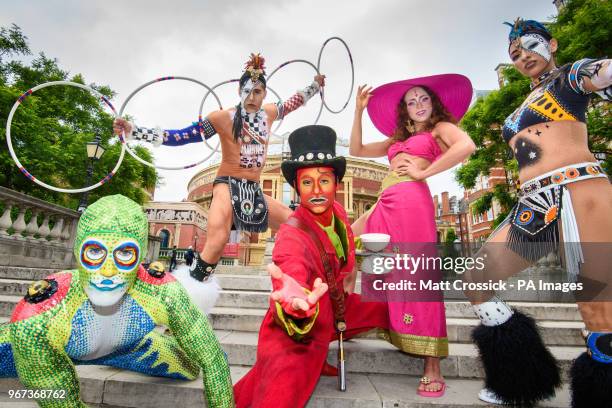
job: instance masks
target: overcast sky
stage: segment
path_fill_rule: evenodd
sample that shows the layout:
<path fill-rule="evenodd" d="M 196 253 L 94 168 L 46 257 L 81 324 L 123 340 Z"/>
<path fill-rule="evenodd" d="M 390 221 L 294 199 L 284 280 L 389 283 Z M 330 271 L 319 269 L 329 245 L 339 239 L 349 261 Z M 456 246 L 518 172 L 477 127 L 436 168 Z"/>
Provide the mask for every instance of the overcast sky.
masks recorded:
<path fill-rule="evenodd" d="M 455 0 L 339 1 L 325 0 L 259 1 L 168 1 L 148 0 L 117 1 L 39 0 L 17 1 L 1 0 L 0 25 L 7 27 L 12 23 L 19 25 L 28 37 L 33 53 L 43 52 L 59 60 L 60 66 L 73 74 L 82 72 L 87 82 L 109 85 L 117 94 L 113 101 L 118 109 L 133 90 L 152 79 L 163 76 L 186 76 L 211 85 L 239 76 L 244 62 L 251 52 L 261 52 L 266 59 L 268 72 L 289 59 L 304 59 L 316 64 L 320 47 L 327 38 L 334 36 L 342 37 L 349 45 L 355 65 L 355 84 L 366 83 L 376 86 L 393 81 L 426 75 L 454 72 L 463 74 L 470 78 L 476 90 L 497 89 L 495 65 L 507 61 L 507 27 L 501 23 L 521 17 L 548 21 L 557 12 L 551 0 Z M 152 127 L 174 128 L 187 126 L 196 119 L 204 90 L 200 85 L 184 81 L 172 81 L 153 85 L 138 93 L 125 108 L 139 124 Z M 350 87 L 350 68 L 346 51 L 338 42 L 332 42 L 323 53 L 320 69 L 327 77 L 326 99 L 333 110 L 341 107 L 347 98 Z M 295 64 L 283 69 L 268 83 L 284 99 L 311 82 L 315 70 L 304 64 Z M 154 195 L 157 201 L 179 201 L 187 196 L 187 183 L 196 172 L 204 167 L 205 163 L 195 168 L 178 171 L 161 171 L 163 182 Z M 193 163 L 210 152 L 202 143 L 184 148 L 159 148 L 155 153 L 157 162 L 169 165 Z M 335 115 L 324 110 L 319 123 L 333 127 L 341 138 L 348 139 L 352 122 L 354 90 L 349 105 L 343 113 Z M 313 99 L 305 108 L 291 114 L 277 131 L 281 134 L 314 122 L 319 108 L 319 99 Z M 454 182 L 452 170 L 429 179 L 432 194 L 448 191 L 457 195 L 462 189 Z M 218 93 L 224 106 L 234 105 L 238 99 L 234 84 L 220 87 Z M 364 119 L 365 141 L 379 141 L 384 137 L 374 128 L 366 115 Z M 212 97 L 204 105 L 204 112 L 217 109 Z M 275 98 L 269 91 L 268 100 L 274 102 Z"/>

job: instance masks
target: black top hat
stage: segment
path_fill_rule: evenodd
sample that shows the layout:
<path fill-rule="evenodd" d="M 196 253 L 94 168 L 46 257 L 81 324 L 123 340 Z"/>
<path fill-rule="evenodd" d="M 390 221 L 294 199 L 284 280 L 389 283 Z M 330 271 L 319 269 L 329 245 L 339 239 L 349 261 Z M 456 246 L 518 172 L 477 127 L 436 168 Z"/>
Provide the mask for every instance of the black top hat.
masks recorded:
<path fill-rule="evenodd" d="M 335 147 L 336 145 L 336 134 L 334 130 L 328 126 L 316 125 L 300 127 L 291 133 L 288 140 L 291 152 L 291 159 L 282 162 L 281 167 L 282 172 L 286 180 L 291 185 L 295 187 L 297 170 L 301 168 L 327 166 L 332 167 L 339 181 L 341 181 L 345 173 L 346 167 L 346 161 L 344 157 L 336 157 Z"/>

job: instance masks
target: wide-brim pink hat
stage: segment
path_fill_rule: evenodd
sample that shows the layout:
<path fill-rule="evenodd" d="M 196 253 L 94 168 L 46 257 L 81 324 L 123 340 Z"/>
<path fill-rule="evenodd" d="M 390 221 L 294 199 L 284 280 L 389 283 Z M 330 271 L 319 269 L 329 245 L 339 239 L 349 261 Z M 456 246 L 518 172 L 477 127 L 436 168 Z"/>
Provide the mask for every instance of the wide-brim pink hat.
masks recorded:
<path fill-rule="evenodd" d="M 408 90 L 416 86 L 424 86 L 434 91 L 443 104 L 456 120 L 460 120 L 467 110 L 471 101 L 473 91 L 471 81 L 466 77 L 459 74 L 442 74 L 399 81 L 382 85 L 373 90 L 373 97 L 369 100 L 367 108 L 369 116 L 377 129 L 387 136 L 391 136 L 395 133 L 397 126 L 397 106 Z"/>

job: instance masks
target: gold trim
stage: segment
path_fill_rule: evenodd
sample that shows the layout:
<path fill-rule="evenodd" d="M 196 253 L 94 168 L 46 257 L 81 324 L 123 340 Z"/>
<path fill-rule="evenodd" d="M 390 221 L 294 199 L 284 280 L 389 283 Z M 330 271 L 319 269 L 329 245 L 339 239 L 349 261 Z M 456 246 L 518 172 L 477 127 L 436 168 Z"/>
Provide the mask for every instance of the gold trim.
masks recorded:
<path fill-rule="evenodd" d="M 449 355 L 448 346 L 448 337 L 438 337 L 422 336 L 411 334 L 403 334 L 387 330 L 379 329 L 377 335 L 380 338 L 389 342 L 404 352 L 416 355 L 438 357 L 445 357 Z"/>
<path fill-rule="evenodd" d="M 402 182 L 412 181 L 416 181 L 412 177 L 408 176 L 401 176 L 394 171 L 390 171 L 384 179 L 382 180 L 380 193 L 381 193 L 388 188 L 394 185 L 398 184 Z"/>
<path fill-rule="evenodd" d="M 319 313 L 319 305 L 317 302 L 315 314 L 307 319 L 302 319 L 302 327 L 296 322 L 292 316 L 286 315 L 280 303 L 275 301 L 277 324 L 282 326 L 290 337 L 298 341 L 304 338 L 304 336 L 308 334 L 314 325 Z M 309 294 L 311 291 L 304 290 Z"/>

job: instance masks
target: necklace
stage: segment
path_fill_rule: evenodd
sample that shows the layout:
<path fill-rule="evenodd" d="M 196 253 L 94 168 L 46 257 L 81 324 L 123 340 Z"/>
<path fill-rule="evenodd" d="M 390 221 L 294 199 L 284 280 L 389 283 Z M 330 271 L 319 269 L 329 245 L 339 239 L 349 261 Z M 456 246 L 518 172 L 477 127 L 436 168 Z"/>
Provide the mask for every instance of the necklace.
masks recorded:
<path fill-rule="evenodd" d="M 549 78 L 554 73 L 558 70 L 558 68 L 554 68 L 542 74 L 534 81 L 533 80 L 530 84 L 530 89 L 532 90 L 539 86 L 540 85 Z"/>

